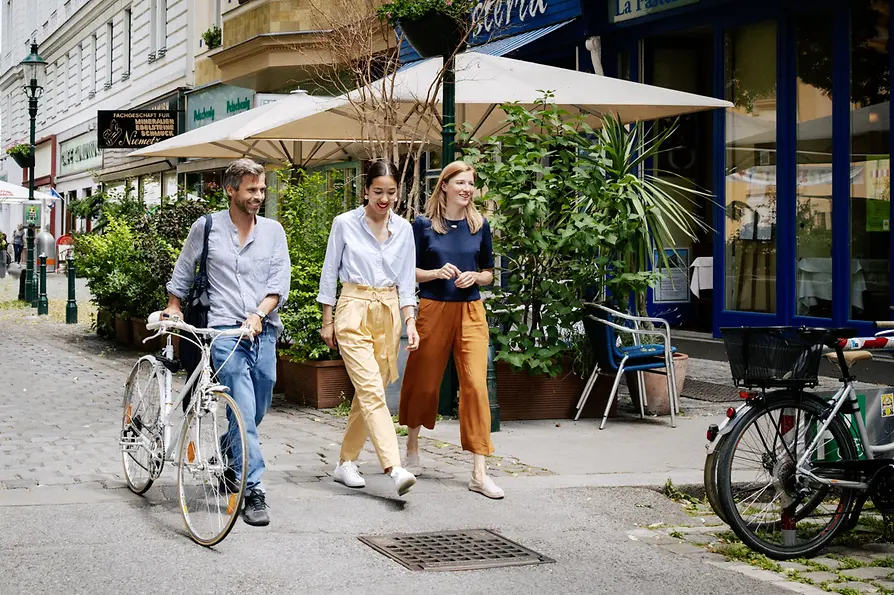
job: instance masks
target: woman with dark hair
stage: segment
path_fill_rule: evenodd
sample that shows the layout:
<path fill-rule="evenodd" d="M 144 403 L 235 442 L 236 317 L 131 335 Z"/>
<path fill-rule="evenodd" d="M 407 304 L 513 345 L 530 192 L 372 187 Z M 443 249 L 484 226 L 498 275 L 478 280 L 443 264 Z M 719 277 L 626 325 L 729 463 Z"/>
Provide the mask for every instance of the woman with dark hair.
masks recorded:
<path fill-rule="evenodd" d="M 355 393 L 340 454 L 340 460 L 334 474 L 335 481 L 354 488 L 366 487 L 356 463 L 367 437 L 371 438 L 383 471 L 393 479 L 399 495 L 404 495 L 416 483 L 416 478 L 401 466 L 396 431 L 385 400 L 385 386 L 398 378 L 397 360 L 403 322 L 407 326 L 408 350 L 414 351 L 420 341 L 415 326 L 415 253 L 413 232 L 410 223 L 394 213 L 392 208 L 399 195 L 397 169 L 390 163 L 379 161 L 372 164 L 366 175 L 364 206 L 335 217 L 330 233 L 317 301 L 323 304 L 322 338 L 330 348 L 338 348 L 355 389 Z M 337 282 L 342 282 L 342 291 L 336 303 Z"/>
<path fill-rule="evenodd" d="M 493 499 L 503 498 L 504 493 L 486 473 L 486 456 L 494 452 L 490 437 L 491 421 L 486 382 L 489 330 L 478 287 L 492 284 L 494 262 L 489 224 L 474 205 L 475 169 L 461 161 L 456 161 L 444 168 L 426 206 L 426 215 L 417 217 L 413 225 L 416 249 L 416 279 L 421 284 L 418 327 L 421 338 L 420 349 L 410 354 L 401 391 L 399 424 L 408 426 L 407 464 L 410 469 L 419 465 L 418 438 L 421 426 L 434 429 L 441 382 L 449 356 L 453 353 L 460 382 L 459 415 L 462 448 L 473 454 L 473 467 L 469 489 Z"/>

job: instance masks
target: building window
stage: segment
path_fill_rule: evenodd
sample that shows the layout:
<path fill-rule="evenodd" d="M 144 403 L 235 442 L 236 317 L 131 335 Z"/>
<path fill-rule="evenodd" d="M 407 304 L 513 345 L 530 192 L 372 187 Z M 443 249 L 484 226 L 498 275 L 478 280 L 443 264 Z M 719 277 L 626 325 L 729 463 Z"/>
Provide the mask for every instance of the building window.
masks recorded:
<path fill-rule="evenodd" d="M 821 11 L 802 15 L 797 24 L 797 78 L 796 111 L 797 133 L 796 210 L 796 269 L 797 281 L 795 312 L 799 315 L 832 318 L 832 223 L 833 219 L 832 90 L 833 70 L 832 66 L 833 30 L 834 17 L 830 12 Z"/>
<path fill-rule="evenodd" d="M 849 4 L 851 13 L 850 140 L 850 280 L 850 319 L 867 321 L 890 319 L 890 195 L 890 58 L 888 45 L 890 26 L 890 0 L 852 0 Z"/>
<path fill-rule="evenodd" d="M 2 41 L 2 50 L 4 54 L 9 52 L 11 50 L 10 43 L 12 32 L 12 17 L 13 13 L 12 6 L 12 0 L 4 0 L 3 9 L 3 26 Z"/>
<path fill-rule="evenodd" d="M 150 60 L 152 60 L 163 57 L 166 52 L 167 18 L 167 0 L 150 0 Z"/>
<path fill-rule="evenodd" d="M 772 313 L 776 312 L 776 254 L 777 177 L 776 127 L 777 111 L 776 88 L 777 77 L 776 35 L 777 29 L 774 21 L 730 30 L 725 39 L 726 99 L 735 104 L 726 113 L 726 173 L 725 196 L 726 218 L 725 307 L 729 310 Z"/>
<path fill-rule="evenodd" d="M 129 79 L 131 73 L 132 55 L 132 12 L 130 8 L 124 10 L 124 46 L 123 50 L 124 64 L 124 71 L 122 76 L 122 80 L 126 80 Z"/>
<path fill-rule="evenodd" d="M 111 88 L 112 84 L 112 77 L 114 61 L 113 51 L 114 47 L 114 25 L 111 21 L 107 23 L 106 42 L 106 76 L 105 89 Z"/>
<path fill-rule="evenodd" d="M 94 33 L 91 40 L 92 60 L 91 70 L 89 84 L 89 93 L 91 97 L 96 93 L 98 82 L 98 63 L 99 59 L 98 42 L 98 35 Z"/>

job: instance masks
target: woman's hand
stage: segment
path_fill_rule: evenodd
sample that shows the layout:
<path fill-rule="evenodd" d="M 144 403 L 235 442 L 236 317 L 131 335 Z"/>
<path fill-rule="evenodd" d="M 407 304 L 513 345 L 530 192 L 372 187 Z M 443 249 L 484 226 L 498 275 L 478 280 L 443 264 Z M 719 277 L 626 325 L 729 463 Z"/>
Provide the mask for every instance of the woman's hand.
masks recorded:
<path fill-rule="evenodd" d="M 420 341 L 418 333 L 416 329 L 415 318 L 411 318 L 406 322 L 408 344 L 406 348 L 409 351 L 414 351 L 418 349 Z"/>
<path fill-rule="evenodd" d="M 456 287 L 462 289 L 470 287 L 474 285 L 478 282 L 479 273 L 476 271 L 470 271 L 459 274 L 455 282 Z"/>
<path fill-rule="evenodd" d="M 434 271 L 436 279 L 442 279 L 447 280 L 452 278 L 457 277 L 461 274 L 460 270 L 454 265 L 447 263 L 441 268 Z"/>
<path fill-rule="evenodd" d="M 327 323 L 329 324 L 324 324 L 320 332 L 321 337 L 327 346 L 331 349 L 337 349 L 337 342 L 335 334 L 334 322 Z"/>

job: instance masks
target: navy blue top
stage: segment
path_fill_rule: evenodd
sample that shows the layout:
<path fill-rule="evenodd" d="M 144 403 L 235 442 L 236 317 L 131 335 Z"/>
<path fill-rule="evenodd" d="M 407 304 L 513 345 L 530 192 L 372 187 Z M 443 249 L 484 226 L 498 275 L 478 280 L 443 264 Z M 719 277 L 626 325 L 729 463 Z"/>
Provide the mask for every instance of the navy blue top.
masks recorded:
<path fill-rule="evenodd" d="M 425 270 L 439 269 L 449 262 L 463 272 L 494 269 L 491 232 L 486 218 L 478 233 L 472 234 L 465 220 L 455 221 L 446 220 L 448 226 L 446 234 L 439 234 L 432 227 L 431 221 L 427 217 L 418 216 L 413 224 L 416 249 L 416 267 Z M 481 299 L 477 283 L 469 288 L 461 289 L 455 286 L 455 279 L 437 279 L 420 284 L 420 298 L 450 302 L 473 301 Z"/>

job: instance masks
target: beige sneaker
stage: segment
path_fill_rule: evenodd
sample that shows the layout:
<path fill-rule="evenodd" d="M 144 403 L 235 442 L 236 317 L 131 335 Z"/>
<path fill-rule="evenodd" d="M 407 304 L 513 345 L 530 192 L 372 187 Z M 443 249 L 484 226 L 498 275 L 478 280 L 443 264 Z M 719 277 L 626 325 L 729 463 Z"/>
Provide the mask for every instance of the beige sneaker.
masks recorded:
<path fill-rule="evenodd" d="M 412 455 L 406 454 L 406 463 L 405 468 L 413 474 L 413 475 L 418 476 L 422 473 L 422 467 L 420 458 L 419 453 Z"/>
<path fill-rule="evenodd" d="M 478 481 L 473 476 L 467 488 L 471 491 L 479 493 L 491 499 L 500 499 L 504 498 L 504 491 L 495 484 L 491 477 L 485 476 L 482 481 Z"/>
<path fill-rule="evenodd" d="M 405 495 L 415 485 L 416 481 L 415 476 L 405 469 L 398 467 L 394 467 L 391 472 L 391 477 L 394 481 L 397 492 L 399 496 Z"/>

